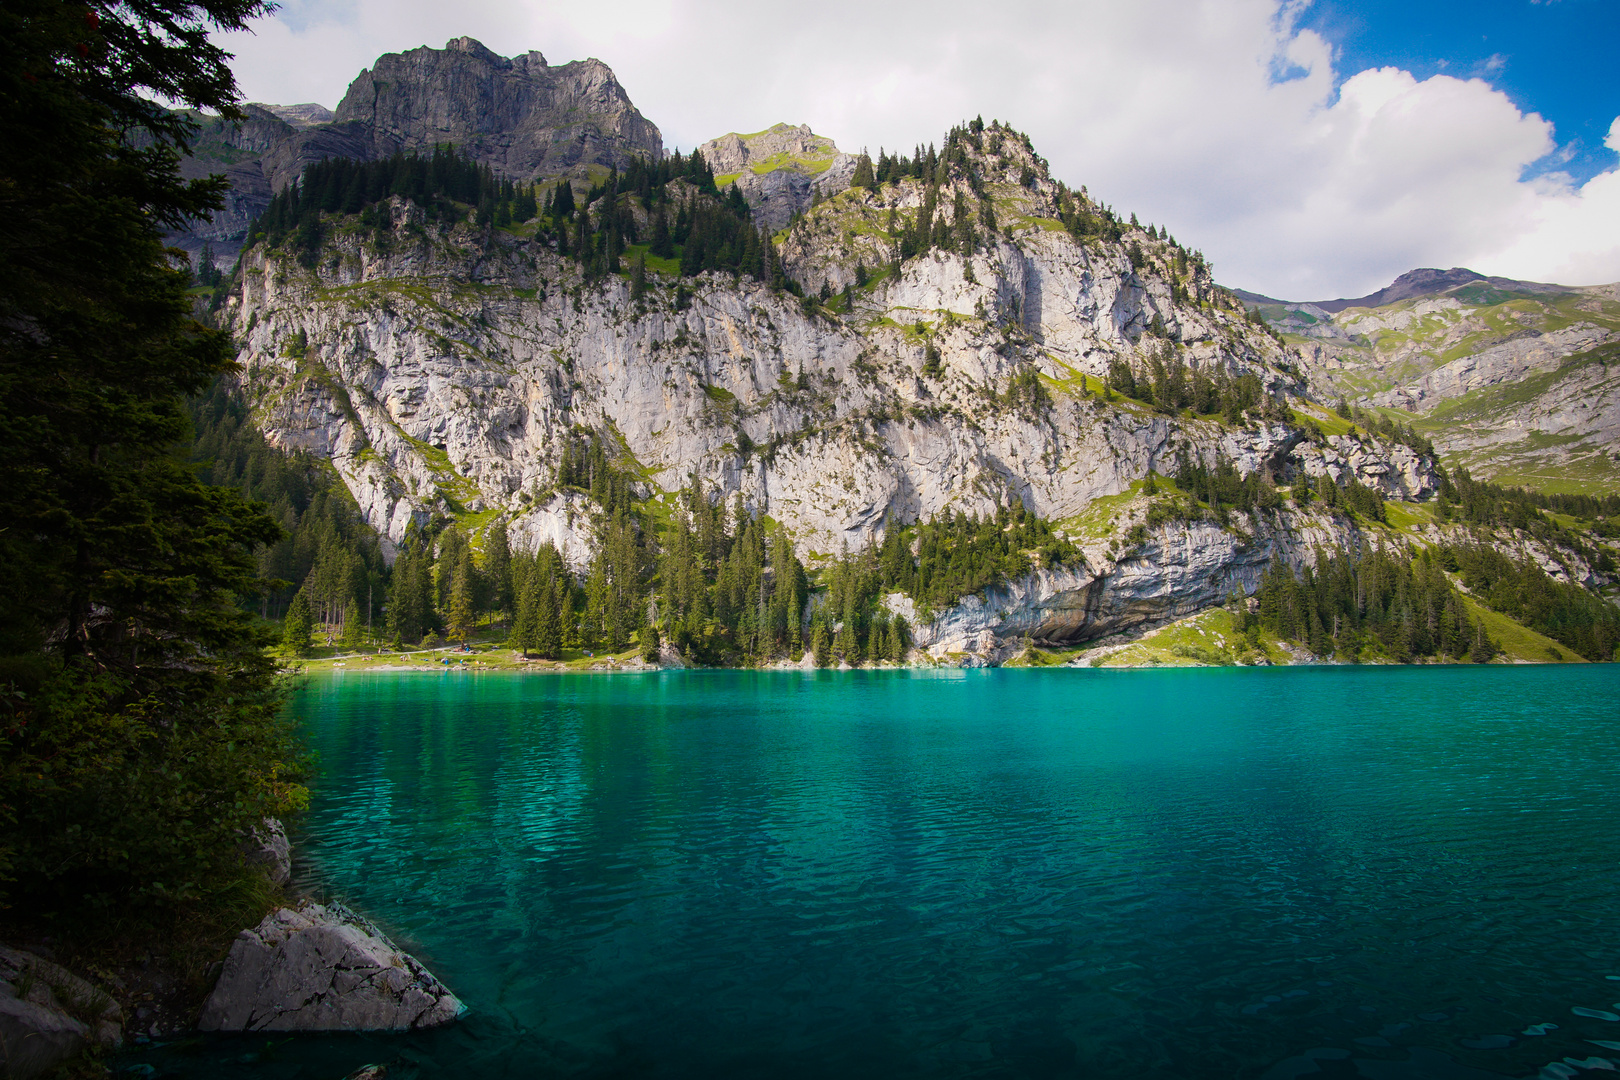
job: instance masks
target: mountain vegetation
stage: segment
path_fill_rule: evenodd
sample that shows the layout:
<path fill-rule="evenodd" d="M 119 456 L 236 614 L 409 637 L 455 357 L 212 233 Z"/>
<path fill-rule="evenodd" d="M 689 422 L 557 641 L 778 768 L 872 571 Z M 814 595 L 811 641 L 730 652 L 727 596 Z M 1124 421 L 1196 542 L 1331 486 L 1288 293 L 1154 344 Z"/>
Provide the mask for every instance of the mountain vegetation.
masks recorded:
<path fill-rule="evenodd" d="M 1462 268 L 1412 271 L 1373 295 L 1351 300 L 1291 304 L 1249 294 L 1247 302 L 1299 352 L 1301 368 L 1325 397 L 1342 397 L 1356 409 L 1412 426 L 1434 441 L 1450 465 L 1466 467 L 1481 477 L 1543 490 L 1620 492 L 1620 460 L 1614 453 L 1614 433 L 1620 418 L 1620 384 L 1610 374 L 1620 350 L 1620 294 L 1614 285 L 1571 287 L 1487 277 Z"/>
<path fill-rule="evenodd" d="M 943 149 L 856 159 L 847 193 L 817 200 L 775 237 L 758 232 L 740 188 L 720 189 L 702 154 L 633 161 L 584 184 L 518 191 L 443 146 L 431 158 L 309 169 L 300 188 L 282 194 L 254 234 L 321 274 L 296 237 L 313 220 L 334 267 L 357 239 L 385 259 L 402 244 L 476 242 L 527 259 L 538 295 L 556 288 L 577 322 L 589 296 L 628 295 L 613 325 L 661 325 L 667 337 L 631 348 L 701 355 L 691 308 L 703 288 L 713 297 L 758 286 L 793 298 L 810 334 L 867 336 L 848 376 L 881 401 L 895 392 L 874 379 L 883 351 L 921 347 L 920 378 L 941 387 L 941 398 L 872 406 L 844 438 L 866 447 L 885 423 L 982 425 L 992 414 L 1055 427 L 1060 416 L 1161 417 L 1172 424 L 1161 497 L 1149 471 L 1145 511 L 1109 528 L 1107 559 L 1145 558 L 1165 532 L 1213 525 L 1227 535 L 1287 535 L 1309 519 L 1352 541 L 1360 528 L 1391 532 L 1384 558 L 1411 582 L 1432 583 L 1401 511 L 1390 517 L 1390 463 L 1439 527 L 1484 530 L 1478 543 L 1498 543 L 1507 530 L 1527 530 L 1543 551 L 1569 551 L 1598 573 L 1613 560 L 1591 530 L 1603 528 L 1604 504 L 1581 505 L 1585 527 L 1563 529 L 1534 495 L 1486 485 L 1439 465 L 1432 440 L 1408 421 L 1341 400 L 1336 410 L 1314 405 L 1273 332 L 1211 279 L 1202 255 L 1048 177 L 1025 135 L 977 120 L 949 131 Z M 316 636 L 343 639 L 351 601 L 375 639 L 399 644 L 504 633 L 523 654 L 553 659 L 573 650 L 640 650 L 648 659 L 674 652 L 695 663 L 761 663 L 795 658 L 804 649 L 818 662 L 866 662 L 901 656 L 920 628 L 896 620 L 895 595 L 929 620 L 969 597 L 1007 589 L 1039 570 L 1095 574 L 1099 555 L 1022 496 L 891 519 L 852 552 L 807 560 L 805 538 L 715 477 L 670 489 L 657 484 L 613 424 L 574 421 L 549 444 L 543 476 L 517 503 L 470 515 L 459 509 L 470 488 L 409 528 L 389 569 L 334 523 L 325 532 L 353 549 L 348 574 L 297 565 Z M 1118 258 L 1122 279 L 1164 289 L 1094 375 L 1038 361 L 1020 304 L 992 312 L 981 298 L 972 313 L 1010 369 L 980 404 L 965 405 L 944 355 L 960 313 L 914 323 L 858 322 L 860 307 L 945 260 L 974 287 L 974 268 L 1056 233 L 1082 261 Z M 842 395 L 800 367 L 769 382 L 769 401 L 751 406 L 724 385 L 699 380 L 701 414 L 732 427 L 726 444 L 765 470 L 818 429 L 814 413 L 761 441 L 751 434 L 750 410 L 824 408 Z M 1310 639 L 1337 655 L 1456 656 L 1463 622 L 1402 644 L 1384 633 L 1392 601 L 1381 595 L 1382 613 L 1322 607 L 1314 617 L 1350 629 Z M 562 506 L 584 550 L 513 544 L 528 508 Z M 324 386 L 339 378 L 328 365 L 333 343 L 298 328 L 282 353 L 308 355 Z M 1242 449 L 1243 440 L 1275 430 L 1292 431 L 1267 458 Z M 1266 616 L 1271 634 L 1310 633 L 1310 610 L 1289 621 Z M 1189 438 L 1211 429 L 1234 433 L 1239 454 Z M 590 378 L 564 350 L 553 350 L 575 392 Z M 1291 573 L 1322 563 L 1295 549 L 1277 563 Z M 287 588 L 260 605 L 264 613 L 300 594 Z M 782 335 L 779 317 L 756 305 L 750 311 Z M 288 642 L 306 641 L 300 604 Z M 387 618 L 376 620 L 378 588 L 386 584 Z M 1433 593 L 1454 616 L 1461 601 Z M 347 582 L 344 596 L 316 580 Z M 438 208 L 413 219 L 421 199 Z"/>
<path fill-rule="evenodd" d="M 300 592 L 313 621 L 340 637 L 354 637 L 361 627 L 349 625 L 351 611 L 367 627 L 381 612 L 391 574 L 377 535 L 364 519 L 349 492 L 325 464 L 305 453 L 286 454 L 270 446 L 226 383 L 218 379 L 208 391 L 190 400 L 192 438 L 190 454 L 204 483 L 235 490 L 248 502 L 260 504 L 281 528 L 280 538 L 255 549 L 256 568 L 263 585 L 254 600 L 260 618 L 269 621 L 279 621 Z"/>
<path fill-rule="evenodd" d="M 322 241 L 324 216 L 359 215 L 361 226 L 379 228 L 375 207 L 393 195 L 406 199 L 421 207 L 430 222 L 463 218 L 469 204 L 479 224 L 510 225 L 514 220 L 526 221 L 535 217 L 537 206 L 532 186 L 519 187 L 510 180 L 497 178 L 488 165 L 481 166 L 449 146 L 438 146 L 430 155 L 408 154 L 368 163 L 333 157 L 307 166 L 298 183 L 285 186 L 247 230 L 247 244 L 260 242 L 276 248 L 290 239 L 304 265 L 311 265 Z"/>
<path fill-rule="evenodd" d="M 1378 548 L 1359 557 L 1346 553 L 1324 553 L 1315 566 L 1303 566 L 1297 574 L 1285 564 L 1273 563 L 1254 594 L 1254 613 L 1240 606 L 1233 621 L 1240 633 L 1255 625 L 1304 644 L 1314 655 L 1359 660 L 1370 655 L 1403 663 L 1419 658 L 1488 661 L 1497 651 L 1468 613 L 1460 592 L 1446 573 L 1445 557 L 1423 550 L 1414 558 L 1402 558 Z"/>

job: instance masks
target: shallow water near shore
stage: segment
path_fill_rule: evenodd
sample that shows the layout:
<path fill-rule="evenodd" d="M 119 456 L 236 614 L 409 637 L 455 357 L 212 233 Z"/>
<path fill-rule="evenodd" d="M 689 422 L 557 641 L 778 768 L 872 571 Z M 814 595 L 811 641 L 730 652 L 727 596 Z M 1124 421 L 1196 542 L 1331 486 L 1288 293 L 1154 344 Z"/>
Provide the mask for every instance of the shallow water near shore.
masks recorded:
<path fill-rule="evenodd" d="M 300 845 L 300 885 L 363 910 L 430 966 L 471 1008 L 457 1026 L 402 1036 L 194 1038 L 125 1055 L 117 1064 L 152 1076 L 332 1078 L 369 1062 L 392 1062 L 391 1077 L 1391 1077 L 1535 1076 L 1548 1063 L 1603 1055 L 1620 1063 L 1620 1025 L 1589 1014 L 1620 1011 L 1620 666 L 821 672 L 694 671 L 587 677 L 446 672 L 441 677 L 338 673 L 310 678 L 291 703 L 321 761 Z"/>

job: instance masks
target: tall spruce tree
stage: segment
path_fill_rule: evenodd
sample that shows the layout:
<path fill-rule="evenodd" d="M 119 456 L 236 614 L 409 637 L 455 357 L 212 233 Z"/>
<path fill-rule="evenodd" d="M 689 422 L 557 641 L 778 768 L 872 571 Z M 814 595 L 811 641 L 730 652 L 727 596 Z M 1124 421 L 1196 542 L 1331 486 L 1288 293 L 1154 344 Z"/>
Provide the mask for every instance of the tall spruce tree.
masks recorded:
<path fill-rule="evenodd" d="M 484 576 L 487 582 L 489 607 L 491 611 L 509 617 L 513 606 L 513 591 L 509 534 L 506 518 L 502 515 L 491 527 L 485 539 L 484 552 L 485 557 Z"/>
<path fill-rule="evenodd" d="M 196 130 L 190 114 L 158 105 L 163 100 L 239 119 L 234 81 L 214 32 L 241 28 L 270 9 L 263 0 L 148 0 L 139 4 L 10 0 L 0 12 L 0 432 L 0 678 L 18 693 L 0 749 L 0 900 L 40 913 L 94 905 L 135 914 L 217 893 L 224 876 L 241 871 L 236 846 L 243 829 L 298 804 L 296 753 L 281 722 L 273 669 L 239 599 L 258 590 L 252 548 L 278 538 L 279 526 L 230 491 L 206 487 L 172 449 L 187 433 L 184 396 L 201 392 L 233 362 L 229 338 L 192 318 L 187 278 L 163 246 L 162 231 L 221 207 L 225 179 L 184 180 L 177 167 Z"/>
<path fill-rule="evenodd" d="M 307 656 L 313 644 L 313 621 L 311 607 L 306 590 L 300 589 L 295 595 L 284 618 L 282 642 L 288 653 L 297 657 Z"/>

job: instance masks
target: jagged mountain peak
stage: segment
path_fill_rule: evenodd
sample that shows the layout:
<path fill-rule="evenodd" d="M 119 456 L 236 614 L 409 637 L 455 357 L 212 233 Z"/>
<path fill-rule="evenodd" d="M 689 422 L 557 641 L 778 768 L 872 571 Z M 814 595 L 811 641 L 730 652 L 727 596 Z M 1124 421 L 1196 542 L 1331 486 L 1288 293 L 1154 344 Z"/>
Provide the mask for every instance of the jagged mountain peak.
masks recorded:
<path fill-rule="evenodd" d="M 374 156 L 425 150 L 447 141 L 507 177 L 521 182 L 562 175 L 583 175 L 590 165 L 626 166 L 632 157 L 660 157 L 664 150 L 659 129 L 640 114 L 609 67 L 594 59 L 552 67 L 538 50 L 513 58 L 500 57 L 471 37 L 452 39 L 442 51 L 426 47 L 382 56 L 353 81 L 336 111 L 336 121 L 360 121 L 370 128 Z"/>
<path fill-rule="evenodd" d="M 182 170 L 190 178 L 223 172 L 231 184 L 224 209 L 170 238 L 170 242 L 196 254 L 209 245 L 216 261 L 231 262 L 252 219 L 266 208 L 275 192 L 296 181 L 305 167 L 324 159 L 379 160 L 400 153 L 425 152 L 447 141 L 504 177 L 520 183 L 562 177 L 583 182 L 608 167 L 625 168 L 633 158 L 662 158 L 664 146 L 658 128 L 639 113 L 609 66 L 593 58 L 552 67 L 540 51 L 502 58 L 472 37 L 458 37 L 439 50 L 428 46 L 382 56 L 352 82 L 335 112 L 315 103 L 288 106 L 264 103 L 248 103 L 242 123 L 209 119 Z"/>

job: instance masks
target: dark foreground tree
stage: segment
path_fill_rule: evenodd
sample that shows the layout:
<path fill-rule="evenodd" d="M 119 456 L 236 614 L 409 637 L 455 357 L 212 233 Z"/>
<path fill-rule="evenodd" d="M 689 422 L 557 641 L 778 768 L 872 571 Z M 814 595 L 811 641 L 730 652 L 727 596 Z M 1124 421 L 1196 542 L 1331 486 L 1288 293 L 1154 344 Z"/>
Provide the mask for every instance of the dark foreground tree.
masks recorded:
<path fill-rule="evenodd" d="M 298 754 L 282 722 L 275 672 L 241 602 L 259 588 L 251 551 L 279 536 L 279 526 L 232 491 L 205 486 L 177 453 L 188 427 L 183 401 L 232 365 L 230 341 L 192 318 L 184 262 L 163 244 L 160 231 L 219 206 L 224 180 L 185 181 L 176 167 L 192 133 L 189 120 L 154 103 L 157 98 L 236 117 L 234 80 L 209 32 L 237 28 L 269 9 L 263 0 L 65 4 L 57 0 L 9 0 L 0 11 L 0 891 L 0 900 L 34 915 L 93 907 L 135 913 L 157 903 L 205 898 L 241 869 L 236 846 L 245 827 L 299 804 Z"/>

